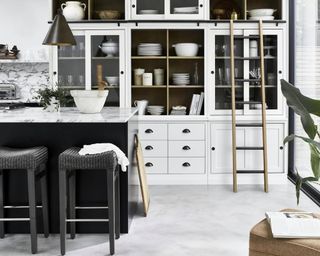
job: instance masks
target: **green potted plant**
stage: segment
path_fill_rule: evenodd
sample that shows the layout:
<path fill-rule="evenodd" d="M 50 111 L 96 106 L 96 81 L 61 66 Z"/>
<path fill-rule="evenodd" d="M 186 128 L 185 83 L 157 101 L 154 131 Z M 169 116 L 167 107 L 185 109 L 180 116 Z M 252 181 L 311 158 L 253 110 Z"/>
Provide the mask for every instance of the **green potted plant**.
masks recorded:
<path fill-rule="evenodd" d="M 300 90 L 284 80 L 281 80 L 281 86 L 282 92 L 285 97 L 287 101 L 288 106 L 299 116 L 304 130 L 306 135 L 302 136 L 293 134 L 290 135 L 285 138 L 284 143 L 285 144 L 295 139 L 299 139 L 303 141 L 309 145 L 310 151 L 310 162 L 313 176 L 307 177 L 300 177 L 298 170 L 296 170 L 297 178 L 296 184 L 296 188 L 297 204 L 299 204 L 300 192 L 302 185 L 307 182 L 318 182 L 320 178 L 320 134 L 318 128 L 313 119 L 311 115 L 314 115 L 320 117 L 320 100 L 316 100 L 305 96 L 300 92 Z"/>
<path fill-rule="evenodd" d="M 52 87 L 47 86 L 40 89 L 36 91 L 36 95 L 37 94 L 34 98 L 36 100 L 41 104 L 46 111 L 50 112 L 59 111 L 61 106 L 65 106 L 69 103 L 70 99 L 68 97 L 68 91 L 62 88 L 57 84 L 56 86 L 50 86 Z"/>

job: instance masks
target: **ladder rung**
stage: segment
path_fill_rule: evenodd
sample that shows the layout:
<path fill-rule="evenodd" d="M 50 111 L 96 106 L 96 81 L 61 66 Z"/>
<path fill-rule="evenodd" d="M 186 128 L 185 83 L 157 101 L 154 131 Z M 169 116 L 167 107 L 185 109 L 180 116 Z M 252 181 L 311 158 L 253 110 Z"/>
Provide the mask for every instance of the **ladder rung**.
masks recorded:
<path fill-rule="evenodd" d="M 245 36 L 239 35 L 235 35 L 234 38 L 237 39 L 258 39 L 261 37 L 257 35 Z"/>
<path fill-rule="evenodd" d="M 246 124 L 242 123 L 244 124 L 236 124 L 236 127 L 263 127 L 263 124 L 259 123 L 244 123 Z"/>
<path fill-rule="evenodd" d="M 250 105 L 253 104 L 261 104 L 262 106 L 262 102 L 256 101 L 236 101 L 236 104 Z"/>
<path fill-rule="evenodd" d="M 237 173 L 240 174 L 262 174 L 265 172 L 262 170 L 263 171 L 259 170 L 238 170 Z"/>
<path fill-rule="evenodd" d="M 236 147 L 237 150 L 262 150 L 265 148 L 263 147 Z"/>
<path fill-rule="evenodd" d="M 109 219 L 67 219 L 66 222 L 109 222 Z"/>
<path fill-rule="evenodd" d="M 259 79 L 235 79 L 236 82 L 260 82 L 263 80 Z"/>

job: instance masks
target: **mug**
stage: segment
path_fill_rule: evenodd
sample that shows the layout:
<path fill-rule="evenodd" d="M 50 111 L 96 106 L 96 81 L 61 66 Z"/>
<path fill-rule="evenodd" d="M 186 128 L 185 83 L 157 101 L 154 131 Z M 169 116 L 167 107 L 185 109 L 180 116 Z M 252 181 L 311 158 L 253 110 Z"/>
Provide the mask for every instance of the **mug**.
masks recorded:
<path fill-rule="evenodd" d="M 147 109 L 148 101 L 146 100 L 136 100 L 134 103 L 135 106 L 138 107 L 138 114 L 141 115 L 145 115 L 146 107 Z"/>

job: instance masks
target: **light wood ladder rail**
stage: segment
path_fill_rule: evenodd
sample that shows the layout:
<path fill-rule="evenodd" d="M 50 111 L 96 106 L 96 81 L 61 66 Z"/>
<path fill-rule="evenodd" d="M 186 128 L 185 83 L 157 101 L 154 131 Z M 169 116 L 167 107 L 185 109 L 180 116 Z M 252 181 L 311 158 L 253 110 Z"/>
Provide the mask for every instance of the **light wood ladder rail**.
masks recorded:
<path fill-rule="evenodd" d="M 268 190 L 268 166 L 267 143 L 266 116 L 266 106 L 265 83 L 264 41 L 263 28 L 263 23 L 261 19 L 259 22 L 259 40 L 260 50 L 261 86 L 261 101 L 240 101 L 236 101 L 235 61 L 234 46 L 234 23 L 232 19 L 230 22 L 230 31 L 231 73 L 231 87 L 232 109 L 232 151 L 233 159 L 232 157 L 233 177 L 233 191 L 236 192 L 238 191 L 238 174 L 253 174 L 258 173 L 264 174 L 264 190 L 267 194 Z M 263 147 L 238 147 L 236 142 L 237 134 L 237 127 L 262 127 L 262 139 Z M 263 170 L 238 170 L 237 165 L 237 151 L 248 151 L 259 150 L 263 151 Z M 262 118 L 262 123 L 260 124 L 255 123 L 249 124 L 237 124 L 236 115 L 236 104 L 250 105 L 255 104 L 261 104 Z"/>

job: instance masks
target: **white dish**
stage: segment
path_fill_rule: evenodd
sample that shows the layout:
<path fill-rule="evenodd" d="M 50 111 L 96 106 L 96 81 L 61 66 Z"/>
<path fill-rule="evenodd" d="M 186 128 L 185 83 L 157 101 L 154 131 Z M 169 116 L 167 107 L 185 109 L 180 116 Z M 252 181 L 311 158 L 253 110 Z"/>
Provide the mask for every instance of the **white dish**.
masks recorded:
<path fill-rule="evenodd" d="M 270 20 L 268 21 L 273 20 L 276 18 L 273 16 L 253 16 L 255 17 L 250 17 L 249 20 L 261 20 L 259 19 L 263 20 L 267 20 L 266 21 Z"/>
<path fill-rule="evenodd" d="M 81 113 L 90 114 L 98 113 L 101 112 L 102 108 L 103 108 L 109 92 L 108 90 L 101 91 L 99 90 L 71 90 L 70 93 L 73 98 L 78 109 Z"/>
<path fill-rule="evenodd" d="M 176 7 L 175 6 L 174 11 L 180 12 L 184 12 L 197 11 L 199 9 L 198 6 L 193 6 L 195 7 Z"/>
<path fill-rule="evenodd" d="M 194 43 L 179 43 L 172 46 L 173 48 L 174 46 L 175 50 L 177 56 L 188 57 L 193 57 L 198 55 L 199 47 L 200 47 L 198 44 Z"/>
<path fill-rule="evenodd" d="M 119 77 L 113 76 L 106 76 L 105 78 L 107 82 L 110 86 L 118 86 L 119 84 Z"/>
<path fill-rule="evenodd" d="M 139 14 L 146 15 L 159 14 L 159 11 L 157 10 L 140 10 Z"/>
<path fill-rule="evenodd" d="M 268 16 L 272 16 L 276 10 L 274 9 L 269 8 L 265 8 L 263 9 L 253 9 L 249 11 L 248 12 L 251 17 L 255 17 Z"/>

